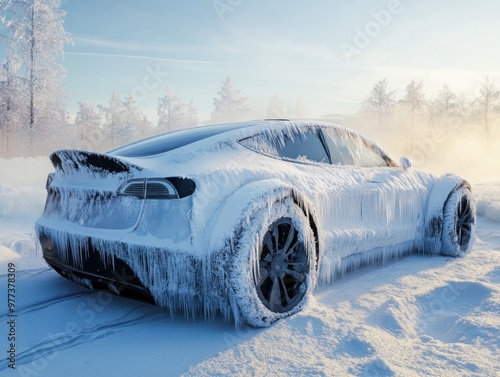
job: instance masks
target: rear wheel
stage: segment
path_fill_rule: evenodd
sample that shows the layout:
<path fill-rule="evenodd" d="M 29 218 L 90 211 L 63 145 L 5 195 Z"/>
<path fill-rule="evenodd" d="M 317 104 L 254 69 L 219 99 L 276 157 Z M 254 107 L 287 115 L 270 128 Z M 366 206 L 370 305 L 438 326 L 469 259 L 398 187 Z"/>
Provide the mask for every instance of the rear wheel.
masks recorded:
<path fill-rule="evenodd" d="M 286 317 L 300 310 L 307 296 L 311 291 L 315 283 L 316 255 L 314 236 L 307 218 L 301 209 L 291 199 L 275 202 L 270 209 L 266 206 L 251 216 L 247 217 L 248 223 L 242 224 L 241 231 L 236 244 L 230 276 L 231 284 L 238 310 L 243 320 L 251 325 L 260 327 L 267 326 L 279 319 Z"/>
<path fill-rule="evenodd" d="M 469 252 L 474 242 L 475 236 L 476 214 L 476 206 L 470 190 L 464 186 L 451 193 L 445 204 L 444 209 L 443 230 L 441 242 L 441 254 L 452 256 L 462 256 Z"/>
<path fill-rule="evenodd" d="M 300 303 L 306 292 L 303 286 L 307 284 L 307 278 L 310 272 L 310 263 L 304 241 L 299 240 L 299 235 L 298 231 L 290 218 L 282 218 L 274 223 L 265 235 L 259 259 L 259 271 L 254 276 L 255 287 L 259 298 L 266 308 L 273 312 L 280 313 L 285 313 L 292 310 Z"/>

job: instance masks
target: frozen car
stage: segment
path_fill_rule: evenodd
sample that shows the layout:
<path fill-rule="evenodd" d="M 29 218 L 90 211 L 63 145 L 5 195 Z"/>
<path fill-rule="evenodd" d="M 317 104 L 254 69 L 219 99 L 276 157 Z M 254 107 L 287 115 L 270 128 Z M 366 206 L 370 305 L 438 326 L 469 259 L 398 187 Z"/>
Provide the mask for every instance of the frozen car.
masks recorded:
<path fill-rule="evenodd" d="M 48 176 L 46 206 L 35 226 L 45 260 L 61 275 L 89 288 L 109 290 L 113 293 L 147 299 L 174 312 L 180 310 L 192 317 L 201 311 L 208 317 L 216 315 L 257 326 L 266 326 L 299 310 L 317 282 L 329 282 L 338 274 L 360 265 L 396 257 L 412 252 L 462 256 L 472 248 L 475 230 L 475 205 L 468 182 L 454 175 L 436 176 L 413 169 L 409 160 L 402 157 L 400 167 L 379 147 L 359 134 L 340 126 L 315 122 L 296 122 L 285 120 L 267 120 L 242 123 L 208 126 L 172 132 L 133 143 L 104 154 L 75 150 L 56 151 L 50 157 L 56 170 Z"/>

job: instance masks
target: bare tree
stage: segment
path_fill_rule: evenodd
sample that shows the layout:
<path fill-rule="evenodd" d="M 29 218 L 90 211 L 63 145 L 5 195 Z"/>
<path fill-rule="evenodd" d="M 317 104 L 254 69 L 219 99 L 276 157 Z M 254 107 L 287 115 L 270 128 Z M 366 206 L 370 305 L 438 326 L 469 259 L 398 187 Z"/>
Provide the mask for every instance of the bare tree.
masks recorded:
<path fill-rule="evenodd" d="M 295 118 L 300 119 L 305 117 L 307 112 L 303 103 L 302 98 L 298 98 L 295 104 L 294 115 Z"/>
<path fill-rule="evenodd" d="M 495 109 L 499 102 L 500 97 L 500 93 L 492 79 L 487 75 L 484 80 L 479 89 L 479 95 L 474 102 L 477 104 L 480 115 L 481 120 L 483 124 L 486 137 L 490 134 L 492 121 L 491 117 Z"/>
<path fill-rule="evenodd" d="M 415 134 L 415 122 L 420 116 L 422 110 L 426 104 L 425 97 L 423 90 L 423 82 L 421 81 L 412 80 L 407 86 L 406 89 L 405 97 L 400 101 L 404 109 L 408 112 L 409 120 L 410 131 Z"/>
<path fill-rule="evenodd" d="M 190 101 L 186 106 L 186 113 L 185 120 L 186 122 L 185 127 L 187 128 L 197 126 L 199 123 L 199 114 L 198 109 L 194 106 L 193 101 Z"/>
<path fill-rule="evenodd" d="M 388 85 L 387 78 L 379 81 L 373 86 L 369 95 L 363 102 L 362 107 L 362 111 L 370 116 L 374 116 L 377 120 L 377 125 L 380 129 L 385 125 L 393 111 L 396 103 L 395 98 L 395 91 L 388 91 Z"/>
<path fill-rule="evenodd" d="M 286 116 L 287 108 L 286 110 L 286 105 L 282 98 L 280 97 L 276 94 L 274 94 L 270 101 L 266 111 L 266 117 L 271 118 L 283 118 Z"/>
<path fill-rule="evenodd" d="M 430 109 L 431 123 L 437 123 L 446 130 L 455 129 L 459 127 L 463 127 L 470 118 L 470 102 L 461 93 L 461 95 L 454 93 L 446 83 L 439 92 L 437 98 L 431 102 Z"/>
<path fill-rule="evenodd" d="M 233 83 L 232 77 L 229 73 L 225 80 L 224 80 L 218 93 L 218 97 L 214 98 L 213 102 L 214 106 L 214 109 L 212 113 L 212 121 L 219 122 L 232 121 L 241 119 L 249 110 L 248 102 L 248 98 L 242 96 L 240 90 L 235 89 Z"/>
<path fill-rule="evenodd" d="M 447 84 L 444 84 L 438 95 L 437 99 L 434 101 L 434 105 L 437 115 L 446 117 L 450 114 L 455 111 L 457 104 L 457 95 L 451 90 Z"/>

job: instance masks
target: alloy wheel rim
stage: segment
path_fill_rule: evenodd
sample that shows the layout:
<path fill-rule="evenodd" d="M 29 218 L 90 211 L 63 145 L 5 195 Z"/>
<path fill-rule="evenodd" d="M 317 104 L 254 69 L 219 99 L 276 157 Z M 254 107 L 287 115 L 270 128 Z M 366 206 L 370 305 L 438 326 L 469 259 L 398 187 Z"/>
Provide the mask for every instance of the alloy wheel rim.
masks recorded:
<path fill-rule="evenodd" d="M 274 223 L 265 235 L 258 263 L 258 272 L 254 275 L 257 293 L 264 306 L 273 312 L 282 313 L 290 311 L 301 301 L 305 294 L 310 265 L 309 258 L 303 241 L 299 240 L 299 233 L 290 218 L 283 218 Z"/>
<path fill-rule="evenodd" d="M 472 235 L 473 217 L 472 209 L 471 204 L 467 197 L 463 196 L 460 201 L 457 212 L 457 219 L 455 229 L 456 234 L 458 243 L 462 249 L 468 245 Z"/>

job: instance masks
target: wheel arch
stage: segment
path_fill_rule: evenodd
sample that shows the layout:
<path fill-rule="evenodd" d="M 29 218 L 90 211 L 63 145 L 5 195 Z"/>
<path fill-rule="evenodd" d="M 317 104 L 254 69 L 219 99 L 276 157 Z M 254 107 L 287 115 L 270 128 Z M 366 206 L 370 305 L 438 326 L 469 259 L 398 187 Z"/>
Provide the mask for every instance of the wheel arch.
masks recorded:
<path fill-rule="evenodd" d="M 317 215 L 314 207 L 310 200 L 296 190 L 292 189 L 292 195 L 294 203 L 300 207 L 304 214 L 308 219 L 310 227 L 313 232 L 315 239 L 316 264 L 316 268 L 319 269 L 320 247 L 320 241 L 318 224 L 317 219 Z"/>
<path fill-rule="evenodd" d="M 300 208 L 308 219 L 315 238 L 316 254 L 317 262 L 319 258 L 320 232 L 318 225 L 316 211 L 311 201 L 299 190 L 279 179 L 268 179 L 270 180 L 256 181 L 248 184 L 240 188 L 231 195 L 225 201 L 217 216 L 210 241 L 210 250 L 221 250 L 224 246 L 225 242 L 233 237 L 234 229 L 245 215 L 255 211 L 263 200 L 283 200 L 289 197 Z"/>
<path fill-rule="evenodd" d="M 462 187 L 471 189 L 470 183 L 457 175 L 451 174 L 447 174 L 438 178 L 431 188 L 426 203 L 424 231 L 424 252 L 435 254 L 439 254 L 441 250 L 441 238 L 443 230 L 444 214 L 444 208 L 451 195 L 457 190 Z"/>

